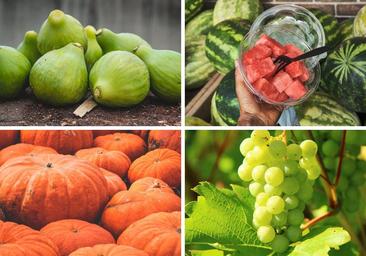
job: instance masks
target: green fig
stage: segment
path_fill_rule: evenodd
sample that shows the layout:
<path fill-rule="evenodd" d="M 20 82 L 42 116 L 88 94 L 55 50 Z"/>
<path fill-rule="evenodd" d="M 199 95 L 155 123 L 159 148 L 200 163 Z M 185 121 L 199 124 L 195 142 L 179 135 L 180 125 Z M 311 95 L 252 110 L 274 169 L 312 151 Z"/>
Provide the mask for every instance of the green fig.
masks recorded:
<path fill-rule="evenodd" d="M 164 100 L 168 102 L 175 103 L 179 102 L 181 98 L 181 54 L 177 52 L 169 50 L 156 50 L 146 47 L 142 46 L 137 49 L 136 54 L 139 57 L 144 61 L 148 68 L 150 74 L 151 80 L 151 89 L 154 94 Z"/>
<path fill-rule="evenodd" d="M 64 106 L 77 103 L 85 97 L 88 87 L 88 79 L 87 68 L 85 63 L 83 47 L 77 43 L 71 43 L 59 49 L 50 51 L 41 57 L 34 65 L 30 73 L 30 85 L 36 98 L 45 103 L 56 106 Z"/>
<path fill-rule="evenodd" d="M 96 33 L 97 40 L 103 51 L 105 53 L 118 50 L 132 52 L 140 46 L 144 45 L 145 46 L 151 48 L 151 47 L 147 42 L 137 35 L 130 33 L 123 33 L 117 34 L 108 29 L 104 28 L 103 29 L 99 29 Z"/>
<path fill-rule="evenodd" d="M 66 14 L 60 10 L 53 10 L 49 15 L 47 19 L 43 24 L 39 32 L 38 37 L 38 48 L 41 53 L 44 54 L 51 50 L 58 49 L 70 43 L 78 43 L 82 45 L 85 50 L 87 47 L 87 40 L 84 31 L 83 27 L 78 20 L 71 16 Z"/>
<path fill-rule="evenodd" d="M 102 56 L 93 66 L 89 75 L 89 85 L 95 101 L 102 105 L 110 107 L 129 107 L 137 104 L 144 100 L 148 93 L 150 88 L 149 73 L 147 68 L 143 61 L 133 54 L 126 51 L 113 51 Z"/>
<path fill-rule="evenodd" d="M 26 56 L 32 65 L 41 57 L 41 54 L 38 49 L 37 44 L 37 36 L 38 36 L 37 32 L 33 31 L 29 31 L 25 33 L 23 41 L 21 42 L 17 48 L 19 52 L 20 52 L 25 56 Z"/>
<path fill-rule="evenodd" d="M 91 68 L 94 64 L 103 54 L 103 52 L 96 39 L 96 31 L 94 27 L 89 25 L 90 26 L 85 27 L 85 31 L 87 38 L 88 43 L 87 50 L 85 54 L 85 57 L 88 70 L 92 69 Z"/>
<path fill-rule="evenodd" d="M 15 49 L 10 47 L 4 46 L 0 46 L 0 99 L 11 99 L 16 97 L 23 89 L 29 74 L 31 67 L 29 60 L 21 53 Z"/>

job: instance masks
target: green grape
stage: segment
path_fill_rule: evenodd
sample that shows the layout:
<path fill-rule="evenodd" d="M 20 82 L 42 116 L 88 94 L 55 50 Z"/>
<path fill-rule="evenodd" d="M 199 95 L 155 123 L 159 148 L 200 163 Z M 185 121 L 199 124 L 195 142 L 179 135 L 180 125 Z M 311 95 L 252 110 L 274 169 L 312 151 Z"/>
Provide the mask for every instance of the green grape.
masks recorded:
<path fill-rule="evenodd" d="M 313 192 L 313 188 L 312 184 L 309 181 L 305 181 L 307 182 L 302 183 L 299 190 L 296 195 L 299 199 L 305 202 L 307 202 L 312 198 Z"/>
<path fill-rule="evenodd" d="M 285 208 L 289 210 L 295 209 L 299 205 L 299 201 L 297 197 L 295 196 L 284 196 L 284 198 L 283 198 L 285 202 Z"/>
<path fill-rule="evenodd" d="M 316 158 L 314 157 L 311 157 L 307 158 L 301 158 L 299 162 L 301 168 L 306 169 L 310 169 L 318 166 L 318 163 Z"/>
<path fill-rule="evenodd" d="M 279 196 L 272 196 L 267 200 L 266 205 L 266 207 L 269 213 L 270 212 L 272 214 L 279 214 L 284 211 L 285 203 L 283 199 Z"/>
<path fill-rule="evenodd" d="M 323 157 L 323 163 L 326 169 L 331 170 L 335 169 L 337 165 L 336 162 L 335 162 L 333 157 Z"/>
<path fill-rule="evenodd" d="M 270 195 L 264 192 L 262 192 L 258 194 L 256 198 L 256 203 L 260 206 L 265 206 L 268 199 L 269 199 Z"/>
<path fill-rule="evenodd" d="M 284 142 L 280 140 L 273 140 L 269 145 L 269 152 L 274 156 L 278 158 L 281 158 L 285 156 L 286 154 L 287 148 Z"/>
<path fill-rule="evenodd" d="M 330 138 L 337 142 L 341 142 L 342 135 L 342 131 L 340 130 L 334 130 L 330 131 Z"/>
<path fill-rule="evenodd" d="M 302 169 L 300 169 L 296 176 L 297 181 L 298 179 L 299 184 L 300 184 L 304 183 L 307 179 L 307 174 L 306 170 Z"/>
<path fill-rule="evenodd" d="M 265 171 L 266 171 L 268 167 L 265 165 L 259 165 L 255 167 L 254 167 L 252 171 L 252 179 L 255 181 L 259 182 L 264 183 L 264 177 Z"/>
<path fill-rule="evenodd" d="M 282 190 L 285 194 L 290 195 L 292 195 L 296 194 L 299 190 L 299 184 L 296 178 L 292 177 L 286 177 L 281 185 Z"/>
<path fill-rule="evenodd" d="M 352 200 L 357 199 L 361 197 L 359 189 L 356 187 L 349 187 L 346 191 L 345 196 L 346 194 L 346 199 L 349 200 L 349 199 Z"/>
<path fill-rule="evenodd" d="M 259 193 L 264 192 L 264 185 L 258 182 L 251 182 L 249 185 L 249 192 L 250 192 L 252 196 L 256 197 Z"/>
<path fill-rule="evenodd" d="M 281 195 L 282 191 L 282 188 L 279 186 L 276 187 L 268 184 L 266 184 L 265 183 L 264 188 L 265 193 L 269 194 L 271 196 L 277 195 L 277 196 Z"/>
<path fill-rule="evenodd" d="M 254 145 L 253 141 L 251 140 L 253 139 L 247 138 L 243 140 L 240 145 L 240 151 L 243 156 L 246 156 L 247 153 L 253 149 Z"/>
<path fill-rule="evenodd" d="M 283 182 L 284 178 L 284 174 L 282 170 L 280 168 L 276 167 L 270 167 L 272 168 L 268 168 L 265 173 L 265 179 L 266 183 L 271 185 L 274 186 L 278 186 Z"/>
<path fill-rule="evenodd" d="M 339 180 L 338 187 L 337 185 L 337 190 L 341 192 L 345 192 L 347 189 L 349 185 L 348 179 L 346 177 L 342 177 L 342 175 Z"/>
<path fill-rule="evenodd" d="M 300 201 L 299 202 L 297 208 L 299 210 L 302 212 L 304 211 L 306 206 L 305 203 L 306 202 Z"/>
<path fill-rule="evenodd" d="M 306 140 L 302 142 L 301 141 L 300 147 L 302 151 L 302 156 L 306 158 L 314 157 L 316 155 L 317 151 L 317 145 L 314 141 L 310 140 Z"/>
<path fill-rule="evenodd" d="M 260 226 L 257 231 L 257 235 L 259 240 L 263 243 L 268 243 L 272 242 L 272 241 L 275 237 L 275 232 L 273 228 L 274 227 L 268 226 Z"/>
<path fill-rule="evenodd" d="M 253 214 L 253 218 L 258 225 L 262 226 L 269 225 L 271 222 L 272 218 L 272 214 L 267 211 L 266 207 L 259 207 L 257 208 L 256 208 Z"/>
<path fill-rule="evenodd" d="M 253 225 L 257 230 L 261 225 L 260 226 L 254 218 L 253 217 L 253 222 L 252 220 Z"/>
<path fill-rule="evenodd" d="M 314 180 L 318 178 L 320 176 L 321 172 L 321 170 L 319 166 L 313 166 L 313 168 L 306 169 L 308 175 L 308 179 L 310 180 Z"/>
<path fill-rule="evenodd" d="M 289 225 L 292 225 L 296 226 L 301 224 L 302 223 L 304 219 L 304 215 L 302 211 L 297 208 L 296 209 L 288 211 L 287 221 Z"/>
<path fill-rule="evenodd" d="M 339 143 L 338 143 L 333 140 L 327 140 L 322 144 L 321 149 L 324 155 L 330 157 L 334 157 L 338 154 L 339 150 Z"/>
<path fill-rule="evenodd" d="M 287 221 L 287 213 L 285 212 L 281 212 L 283 213 L 277 214 L 272 216 L 272 220 L 271 224 L 276 228 L 281 228 L 286 225 Z"/>
<path fill-rule="evenodd" d="M 289 247 L 289 240 L 283 235 L 276 235 L 271 244 L 272 250 L 276 253 L 284 253 Z"/>
<path fill-rule="evenodd" d="M 295 144 L 291 144 L 287 146 L 287 158 L 291 160 L 297 160 L 297 161 L 301 158 L 302 152 L 302 151 L 299 145 Z"/>
<path fill-rule="evenodd" d="M 342 166 L 342 174 L 344 174 L 346 176 L 351 176 L 356 170 L 356 161 L 353 159 L 346 157 L 343 159 Z"/>
<path fill-rule="evenodd" d="M 295 175 L 299 170 L 300 167 L 297 161 L 293 160 L 289 160 L 284 163 L 284 167 L 283 168 L 285 176 Z"/>
<path fill-rule="evenodd" d="M 252 171 L 253 167 L 246 162 L 242 162 L 244 163 L 240 165 L 238 169 L 238 174 L 241 180 L 248 182 L 252 180 Z"/>
<path fill-rule="evenodd" d="M 295 242 L 300 240 L 302 236 L 302 232 L 299 226 L 289 226 L 286 231 L 286 235 L 288 239 L 292 242 Z"/>
<path fill-rule="evenodd" d="M 269 140 L 271 136 L 269 132 L 270 131 L 264 130 L 255 130 L 251 133 L 251 137 L 254 143 L 259 144 L 266 144 Z"/>
<path fill-rule="evenodd" d="M 254 166 L 258 164 L 257 161 L 255 154 L 253 151 L 254 150 L 252 150 L 248 152 L 245 157 L 245 161 L 249 163 L 248 164 L 252 165 Z"/>
<path fill-rule="evenodd" d="M 248 163 L 255 165 L 257 165 L 265 163 L 268 157 L 268 150 L 267 146 L 256 146 L 249 152 L 248 152 L 245 159 L 247 159 Z"/>
<path fill-rule="evenodd" d="M 365 182 L 365 172 L 362 170 L 358 170 L 351 176 L 350 180 L 351 184 L 355 186 L 360 186 L 364 184 Z"/>

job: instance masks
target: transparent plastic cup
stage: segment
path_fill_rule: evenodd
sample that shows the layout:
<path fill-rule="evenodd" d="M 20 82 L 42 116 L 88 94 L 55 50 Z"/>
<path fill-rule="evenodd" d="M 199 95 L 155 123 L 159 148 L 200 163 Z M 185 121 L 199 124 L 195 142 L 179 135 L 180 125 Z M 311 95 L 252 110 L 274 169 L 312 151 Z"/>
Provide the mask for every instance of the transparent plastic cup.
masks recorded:
<path fill-rule="evenodd" d="M 321 72 L 319 61 L 327 56 L 325 54 L 309 58 L 303 61 L 309 72 L 310 76 L 308 81 L 304 84 L 307 89 L 307 93 L 298 100 L 291 99 L 281 102 L 275 101 L 269 98 L 257 91 L 247 78 L 243 61 L 243 54 L 248 50 L 252 48 L 263 33 L 276 40 L 283 45 L 288 44 L 293 44 L 304 52 L 306 52 L 325 45 L 325 37 L 323 28 L 319 21 L 311 12 L 304 8 L 299 6 L 288 4 L 290 5 L 280 5 L 267 10 L 260 15 L 254 22 L 251 29 L 240 44 L 239 54 L 239 69 L 243 79 L 250 91 L 258 97 L 258 99 L 270 104 L 282 107 L 287 107 L 297 105 L 306 100 L 317 88 L 320 82 Z"/>

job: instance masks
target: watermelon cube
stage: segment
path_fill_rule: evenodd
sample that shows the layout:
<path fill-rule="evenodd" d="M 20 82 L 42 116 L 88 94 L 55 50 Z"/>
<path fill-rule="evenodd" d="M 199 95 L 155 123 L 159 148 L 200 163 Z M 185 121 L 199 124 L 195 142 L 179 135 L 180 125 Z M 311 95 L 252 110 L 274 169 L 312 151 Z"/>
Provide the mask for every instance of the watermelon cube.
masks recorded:
<path fill-rule="evenodd" d="M 266 88 L 267 87 L 271 86 L 271 85 L 268 81 L 268 80 L 264 78 L 261 78 L 257 80 L 253 85 L 254 88 L 259 92 L 260 92 Z"/>
<path fill-rule="evenodd" d="M 274 100 L 278 102 L 283 102 L 287 100 L 288 100 L 289 97 L 288 96 L 285 92 L 281 92 L 283 93 L 278 94 L 277 98 Z"/>
<path fill-rule="evenodd" d="M 306 88 L 300 80 L 297 79 L 293 81 L 287 89 L 286 87 L 285 93 L 291 98 L 297 100 L 301 98 L 307 93 L 307 89 Z"/>
<path fill-rule="evenodd" d="M 305 65 L 303 65 L 303 69 L 302 74 L 299 78 L 301 82 L 305 82 L 309 80 L 310 76 L 309 72 Z"/>
<path fill-rule="evenodd" d="M 259 39 L 256 43 L 256 45 L 266 45 L 266 46 L 271 48 L 272 50 L 273 57 L 275 57 L 275 58 L 281 55 L 285 54 L 286 51 L 285 50 L 280 43 L 275 40 L 264 34 L 262 34 Z"/>
<path fill-rule="evenodd" d="M 250 65 L 259 60 L 266 59 L 264 58 L 271 57 L 272 53 L 272 49 L 264 45 L 259 45 L 252 48 L 243 54 L 243 61 L 244 65 Z"/>
<path fill-rule="evenodd" d="M 292 44 L 287 44 L 283 46 L 283 47 L 287 54 L 288 53 L 295 55 L 293 56 L 296 57 L 303 54 L 304 52 L 300 49 L 294 45 Z"/>
<path fill-rule="evenodd" d="M 281 93 L 287 89 L 293 82 L 293 80 L 290 75 L 283 71 L 280 71 L 271 81 L 271 82 L 277 90 L 280 94 Z"/>
<path fill-rule="evenodd" d="M 268 80 L 264 79 L 262 79 L 260 83 L 261 83 L 261 88 L 260 93 L 266 97 L 272 100 L 276 100 L 279 94 L 279 93 L 273 85 Z"/>
<path fill-rule="evenodd" d="M 285 70 L 291 77 L 295 79 L 296 78 L 300 77 L 304 73 L 304 69 L 306 69 L 304 65 L 301 61 L 297 61 L 292 63 L 287 66 L 286 66 Z"/>
<path fill-rule="evenodd" d="M 245 66 L 247 77 L 250 83 L 254 83 L 255 82 L 259 79 L 264 77 L 274 72 L 276 68 L 271 58 L 269 57 L 268 57 L 264 59 L 257 61 L 250 65 Z"/>

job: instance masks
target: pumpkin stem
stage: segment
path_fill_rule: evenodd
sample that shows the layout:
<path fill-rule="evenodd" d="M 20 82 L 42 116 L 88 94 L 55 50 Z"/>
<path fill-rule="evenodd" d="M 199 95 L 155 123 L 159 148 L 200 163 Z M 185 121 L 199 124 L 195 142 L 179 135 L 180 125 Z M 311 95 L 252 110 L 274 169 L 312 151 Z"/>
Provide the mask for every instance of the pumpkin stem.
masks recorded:
<path fill-rule="evenodd" d="M 153 188 L 160 188 L 161 186 L 159 182 L 155 182 L 153 185 Z"/>
<path fill-rule="evenodd" d="M 179 228 L 181 227 L 177 228 L 177 231 L 180 235 L 181 231 L 181 228 Z"/>
<path fill-rule="evenodd" d="M 48 163 L 47 166 L 47 168 L 52 168 L 53 167 L 52 163 Z"/>

